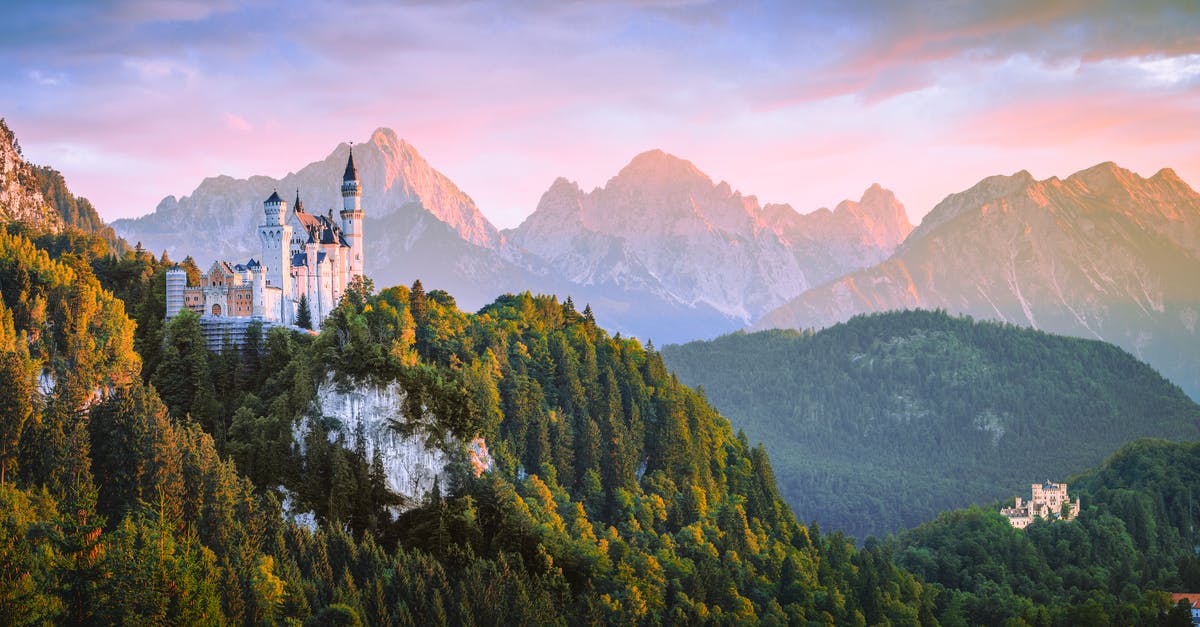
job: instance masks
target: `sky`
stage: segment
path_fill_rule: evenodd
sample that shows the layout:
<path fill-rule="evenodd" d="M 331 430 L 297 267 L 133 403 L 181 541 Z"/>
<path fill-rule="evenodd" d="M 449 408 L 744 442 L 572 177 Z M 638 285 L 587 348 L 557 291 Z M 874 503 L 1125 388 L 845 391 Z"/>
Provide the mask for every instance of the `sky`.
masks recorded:
<path fill-rule="evenodd" d="M 206 176 L 283 175 L 327 156 L 340 141 L 365 142 L 375 128 L 389 126 L 474 199 L 484 214 L 501 228 L 518 225 L 558 175 L 589 189 L 602 185 L 636 154 L 656 147 L 691 161 L 701 170 L 764 202 L 787 202 L 802 213 L 856 198 L 875 181 L 896 192 L 915 223 L 941 199 L 990 175 L 1029 170 L 1036 178 L 1061 177 L 1108 160 L 1148 177 L 1165 166 L 1200 188 L 1200 2 L 1090 1 L 970 2 L 715 2 L 682 0 L 457 2 L 149 0 L 69 1 L 4 3 L 0 32 L 0 114 L 17 134 L 27 160 L 61 169 L 74 194 L 88 197 L 106 220 L 148 214 L 164 196 L 190 194 Z"/>

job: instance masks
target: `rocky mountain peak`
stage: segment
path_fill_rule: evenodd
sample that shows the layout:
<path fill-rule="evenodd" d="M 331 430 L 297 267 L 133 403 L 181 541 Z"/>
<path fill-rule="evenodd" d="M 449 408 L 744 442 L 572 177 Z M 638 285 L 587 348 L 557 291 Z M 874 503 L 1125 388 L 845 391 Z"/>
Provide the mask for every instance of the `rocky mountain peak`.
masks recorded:
<path fill-rule="evenodd" d="M 1089 191 L 1106 193 L 1122 189 L 1127 189 L 1138 186 L 1144 179 L 1132 172 L 1123 168 L 1112 162 L 1108 161 L 1096 165 L 1071 175 L 1067 180 L 1082 183 Z"/>
<path fill-rule="evenodd" d="M 874 183 L 865 190 L 859 202 L 844 201 L 836 208 L 835 213 L 845 212 L 853 215 L 863 231 L 864 237 L 879 247 L 885 249 L 893 249 L 906 238 L 913 228 L 904 205 L 896 198 L 894 192 L 883 187 L 878 183 Z"/>
<path fill-rule="evenodd" d="M 258 254 L 259 245 L 255 232 L 262 219 L 262 202 L 273 189 L 299 191 L 309 211 L 321 212 L 342 207 L 340 182 L 351 148 L 348 143 L 339 143 L 326 157 L 279 178 L 258 175 L 245 178 L 222 176 L 205 178 L 190 195 L 164 198 L 152 214 L 139 218 L 115 221 L 114 228 L 130 241 L 140 241 L 153 250 L 167 249 L 172 255 L 189 254 L 206 263 L 216 258 L 238 260 Z M 366 142 L 353 144 L 354 159 L 363 189 L 362 205 L 368 220 L 397 219 L 426 213 L 449 226 L 466 242 L 488 249 L 500 249 L 504 238 L 477 208 L 473 200 L 423 158 L 416 149 L 389 128 L 377 128 Z M 189 234 L 200 228 L 211 235 L 210 246 L 197 247 Z"/>
<path fill-rule="evenodd" d="M 967 190 L 949 195 L 935 206 L 909 236 L 910 241 L 926 234 L 957 217 L 965 211 L 974 210 L 990 202 L 1024 192 L 1037 185 L 1036 179 L 1026 170 L 1021 170 L 1011 175 L 995 175 L 983 179 Z"/>
<path fill-rule="evenodd" d="M 371 143 L 379 145 L 384 144 L 395 144 L 399 143 L 408 144 L 404 140 L 400 139 L 393 129 L 386 127 L 379 127 L 373 131 L 370 139 Z"/>
<path fill-rule="evenodd" d="M 874 266 L 810 290 L 760 319 L 758 326 L 823 327 L 865 312 L 910 308 L 934 308 L 1111 342 L 1150 362 L 1196 396 L 1200 391 L 1194 355 L 1200 354 L 1200 286 L 1194 279 L 1200 272 L 1200 195 L 1166 171 L 1149 180 L 1107 161 L 1060 180 L 1035 181 L 1028 172 L 985 178 L 973 187 L 943 199 L 890 258 Z"/>
<path fill-rule="evenodd" d="M 699 170 L 693 163 L 657 149 L 653 149 L 642 153 L 636 156 L 610 181 L 609 185 L 644 187 L 675 187 L 681 185 L 703 184 L 709 187 L 713 186 L 712 179 Z"/>

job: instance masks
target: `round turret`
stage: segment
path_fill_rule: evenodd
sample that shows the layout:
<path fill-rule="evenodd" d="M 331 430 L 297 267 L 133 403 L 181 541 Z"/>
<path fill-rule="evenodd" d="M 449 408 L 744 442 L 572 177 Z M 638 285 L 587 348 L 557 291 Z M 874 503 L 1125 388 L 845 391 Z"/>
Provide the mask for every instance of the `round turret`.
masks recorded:
<path fill-rule="evenodd" d="M 166 318 L 169 319 L 178 314 L 184 308 L 184 293 L 187 282 L 187 272 L 181 267 L 177 265 L 166 271 Z"/>
<path fill-rule="evenodd" d="M 346 265 L 347 274 L 346 279 L 348 281 L 355 276 L 362 276 L 363 270 L 362 221 L 364 216 L 361 204 L 362 188 L 359 181 L 351 150 L 342 181 L 343 208 L 340 213 L 342 232 L 350 248 Z M 332 214 L 329 219 L 332 223 Z"/>
<path fill-rule="evenodd" d="M 273 225 L 283 224 L 283 217 L 287 209 L 286 202 L 281 198 L 276 189 L 264 203 L 264 211 L 266 219 L 266 224 Z"/>

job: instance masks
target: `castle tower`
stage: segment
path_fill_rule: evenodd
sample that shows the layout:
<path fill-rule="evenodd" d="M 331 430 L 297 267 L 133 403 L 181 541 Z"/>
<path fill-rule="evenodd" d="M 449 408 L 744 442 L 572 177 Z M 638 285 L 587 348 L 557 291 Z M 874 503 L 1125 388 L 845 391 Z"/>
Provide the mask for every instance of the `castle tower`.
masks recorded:
<path fill-rule="evenodd" d="M 266 287 L 282 289 L 281 307 L 279 312 L 265 312 L 267 319 L 276 319 L 285 324 L 291 324 L 290 303 L 292 298 L 290 280 L 290 244 L 292 227 L 286 224 L 284 218 L 288 208 L 275 190 L 264 203 L 265 222 L 257 229 L 262 247 L 262 263 Z"/>
<path fill-rule="evenodd" d="M 364 253 L 362 239 L 362 227 L 363 211 L 361 207 L 362 188 L 359 181 L 351 150 L 346 167 L 341 188 L 343 199 L 343 208 L 340 214 L 342 231 L 350 248 L 345 279 L 347 283 L 354 277 L 363 275 L 363 265 Z"/>
<path fill-rule="evenodd" d="M 169 320 L 179 313 L 183 309 L 184 303 L 184 292 L 187 281 L 187 275 L 185 270 L 181 267 L 177 265 L 166 271 L 166 318 Z"/>

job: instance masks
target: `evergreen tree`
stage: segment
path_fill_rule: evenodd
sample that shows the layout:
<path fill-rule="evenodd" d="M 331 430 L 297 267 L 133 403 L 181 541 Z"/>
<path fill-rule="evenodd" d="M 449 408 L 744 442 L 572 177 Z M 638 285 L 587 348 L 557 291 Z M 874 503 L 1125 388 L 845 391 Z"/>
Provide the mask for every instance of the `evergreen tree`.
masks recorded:
<path fill-rule="evenodd" d="M 313 325 L 311 312 L 306 294 L 302 294 L 298 303 L 296 325 L 302 328 L 313 329 Z"/>
<path fill-rule="evenodd" d="M 34 390 L 32 367 L 27 355 L 15 350 L 7 350 L 0 354 L 0 415 L 0 486 L 7 482 L 7 471 L 15 465 L 17 449 L 27 423 L 34 414 L 32 402 Z M 13 344 L 21 345 L 19 341 Z"/>

